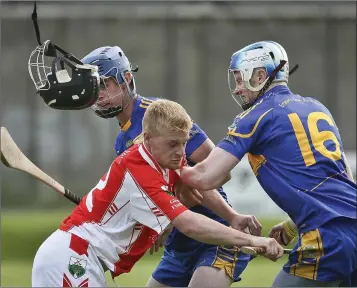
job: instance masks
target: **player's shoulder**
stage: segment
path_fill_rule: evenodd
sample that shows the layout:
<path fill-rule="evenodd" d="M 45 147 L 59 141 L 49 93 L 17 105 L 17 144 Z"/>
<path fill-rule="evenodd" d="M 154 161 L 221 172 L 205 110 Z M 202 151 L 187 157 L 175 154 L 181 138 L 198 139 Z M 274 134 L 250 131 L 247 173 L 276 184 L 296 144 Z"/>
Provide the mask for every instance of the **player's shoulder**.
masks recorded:
<path fill-rule="evenodd" d="M 263 98 L 258 100 L 253 106 L 237 115 L 234 120 L 232 125 L 228 128 L 230 133 L 237 133 L 245 135 L 250 135 L 255 132 L 259 125 L 266 123 L 272 118 L 274 108 L 274 104 L 272 100 L 268 97 L 264 96 Z"/>
<path fill-rule="evenodd" d="M 137 95 L 134 101 L 134 109 L 131 118 L 131 122 L 135 122 L 142 119 L 148 107 L 154 102 L 160 98 L 154 97 L 150 97 L 139 95 Z"/>
<path fill-rule="evenodd" d="M 125 155 L 121 158 L 117 156 L 117 161 L 118 165 L 122 161 L 124 167 L 131 175 L 134 178 L 144 186 L 151 185 L 168 181 L 169 180 L 164 177 L 168 177 L 169 173 L 165 170 L 158 164 L 150 153 L 144 145 L 145 144 L 139 143 L 141 144 L 135 144 L 130 148 L 122 153 Z M 164 181 L 163 179 L 167 179 Z"/>
<path fill-rule="evenodd" d="M 277 103 L 276 99 L 284 99 L 291 96 L 292 94 L 288 87 L 284 85 L 279 85 L 274 87 L 264 94 L 261 98 L 257 99 L 256 103 L 246 110 L 242 112 L 236 116 L 233 123 L 229 128 L 228 134 L 238 134 L 242 137 L 249 137 L 254 134 L 254 132 L 262 127 L 266 124 L 271 123 L 274 117 L 275 111 L 277 108 Z"/>
<path fill-rule="evenodd" d="M 140 148 L 142 144 L 135 144 L 129 148 L 125 150 L 119 155 L 115 158 L 114 162 L 116 167 L 118 167 L 116 169 L 124 170 L 130 172 L 131 175 L 135 177 L 142 174 L 146 174 L 147 169 L 151 170 L 150 165 L 149 165 L 147 160 L 143 155 L 142 151 L 140 151 Z"/>
<path fill-rule="evenodd" d="M 115 163 L 117 164 L 121 164 L 125 165 L 131 162 L 134 162 L 140 159 L 140 155 L 138 152 L 138 146 L 140 146 L 136 144 L 125 150 L 119 155 L 115 158 Z"/>
<path fill-rule="evenodd" d="M 120 155 L 116 157 L 116 161 L 118 164 L 124 162 L 122 163 L 128 167 L 138 167 L 144 165 L 148 165 L 149 163 L 153 161 L 151 155 L 147 152 L 142 143 L 138 143 L 133 145 L 129 148 L 124 151 Z"/>
<path fill-rule="evenodd" d="M 204 130 L 199 126 L 196 122 L 192 121 L 192 127 L 189 134 L 189 138 L 190 140 L 194 138 L 196 135 L 201 134 L 205 134 Z"/>
<path fill-rule="evenodd" d="M 285 111 L 289 113 L 295 112 L 299 114 L 307 114 L 313 111 L 318 112 L 322 112 L 332 115 L 328 109 L 325 105 L 315 98 L 310 96 L 302 96 L 291 92 L 288 94 L 286 94 L 281 97 L 275 97 L 275 110 L 281 111 Z M 277 111 L 277 116 L 279 113 Z"/>
<path fill-rule="evenodd" d="M 151 104 L 155 101 L 161 98 L 157 97 L 146 96 L 138 95 L 136 98 L 136 103 L 139 109 L 140 108 L 146 110 L 149 106 Z"/>

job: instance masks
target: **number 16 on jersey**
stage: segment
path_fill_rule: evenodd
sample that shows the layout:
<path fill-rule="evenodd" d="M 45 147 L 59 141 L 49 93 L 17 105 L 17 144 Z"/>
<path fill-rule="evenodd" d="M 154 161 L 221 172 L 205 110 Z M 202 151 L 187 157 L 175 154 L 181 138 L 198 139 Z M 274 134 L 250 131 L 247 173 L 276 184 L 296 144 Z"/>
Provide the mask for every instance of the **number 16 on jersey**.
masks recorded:
<path fill-rule="evenodd" d="M 334 161 L 341 160 L 341 151 L 339 142 L 336 136 L 333 132 L 329 131 L 319 131 L 317 125 L 318 121 L 323 120 L 327 122 L 330 126 L 334 126 L 333 120 L 326 113 L 320 112 L 313 112 L 308 115 L 307 121 L 308 131 L 309 132 L 312 144 L 314 147 L 321 155 Z M 311 148 L 308 138 L 307 133 L 300 118 L 297 113 L 292 113 L 288 115 L 296 136 L 296 138 L 306 166 L 310 166 L 316 164 L 316 160 Z M 325 145 L 325 141 L 331 140 L 335 145 L 335 150 L 333 151 L 328 150 Z"/>

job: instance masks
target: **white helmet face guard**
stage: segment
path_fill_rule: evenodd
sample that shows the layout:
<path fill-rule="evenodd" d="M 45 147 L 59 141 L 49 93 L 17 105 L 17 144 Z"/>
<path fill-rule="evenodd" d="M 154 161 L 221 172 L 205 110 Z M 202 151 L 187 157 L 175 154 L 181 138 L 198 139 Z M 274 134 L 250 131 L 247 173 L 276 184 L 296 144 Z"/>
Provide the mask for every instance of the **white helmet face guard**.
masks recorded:
<path fill-rule="evenodd" d="M 28 71 L 37 91 L 44 90 L 49 90 L 51 86 L 50 82 L 48 80 L 48 75 L 52 73 L 52 64 L 53 58 L 45 56 L 45 50 L 46 52 L 51 41 L 47 40 L 43 44 L 38 46 L 34 49 L 30 55 L 28 62 Z M 58 67 L 56 67 L 56 71 L 59 71 Z"/>
<path fill-rule="evenodd" d="M 250 83 L 253 73 L 253 69 L 246 68 L 244 72 L 238 70 L 234 70 L 228 69 L 228 82 L 230 93 L 236 103 L 244 110 L 251 104 L 252 100 L 248 98 L 247 93 L 244 93 L 244 91 L 258 92 L 262 89 L 268 80 L 268 77 L 266 80 L 256 87 L 252 87 Z M 242 86 L 238 90 L 237 85 L 239 81 L 243 82 L 239 84 Z M 235 79 L 238 77 L 238 81 Z M 240 77 L 237 75 L 239 73 Z"/>
<path fill-rule="evenodd" d="M 236 80 L 237 74 L 240 74 L 242 80 L 240 81 L 244 82 L 244 77 L 242 72 L 238 70 L 230 70 L 229 68 L 228 73 L 228 80 L 229 90 L 231 95 L 234 100 L 241 108 L 245 105 L 249 103 L 249 99 L 243 95 L 242 91 L 244 88 L 239 91 L 237 87 L 238 81 Z"/>

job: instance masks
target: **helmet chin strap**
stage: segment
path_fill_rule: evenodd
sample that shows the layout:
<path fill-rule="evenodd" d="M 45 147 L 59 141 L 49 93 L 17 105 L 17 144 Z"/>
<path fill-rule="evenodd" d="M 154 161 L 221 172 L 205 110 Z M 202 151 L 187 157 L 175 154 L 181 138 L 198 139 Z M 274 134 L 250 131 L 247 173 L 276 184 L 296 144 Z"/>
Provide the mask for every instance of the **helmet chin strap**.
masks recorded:
<path fill-rule="evenodd" d="M 269 78 L 266 79 L 266 80 L 256 87 L 252 87 L 250 84 L 250 81 L 244 81 L 245 85 L 246 85 L 247 89 L 253 92 L 257 92 L 261 90 L 264 86 L 268 80 Z"/>

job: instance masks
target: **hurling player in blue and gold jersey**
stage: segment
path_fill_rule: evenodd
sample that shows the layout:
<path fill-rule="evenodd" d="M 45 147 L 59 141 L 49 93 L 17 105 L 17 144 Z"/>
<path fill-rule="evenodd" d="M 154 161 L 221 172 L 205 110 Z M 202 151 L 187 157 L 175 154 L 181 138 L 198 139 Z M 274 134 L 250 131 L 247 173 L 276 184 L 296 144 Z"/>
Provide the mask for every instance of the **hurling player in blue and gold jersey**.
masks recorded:
<path fill-rule="evenodd" d="M 202 190 L 207 190 L 218 186 L 227 173 L 247 154 L 251 167 L 263 189 L 278 206 L 289 215 L 290 219 L 274 228 L 270 234 L 273 238 L 289 235 L 289 239 L 282 242 L 288 242 L 297 234 L 298 240 L 287 262 L 274 281 L 273 286 L 277 287 L 310 286 L 338 286 L 341 282 L 349 279 L 356 267 L 356 187 L 346 159 L 340 134 L 332 116 L 327 108 L 316 99 L 295 94 L 288 88 L 289 66 L 287 54 L 280 44 L 270 41 L 262 41 L 250 45 L 233 54 L 229 68 L 229 80 L 232 96 L 240 105 L 244 111 L 237 116 L 229 128 L 226 136 L 221 140 L 204 161 L 193 167 L 183 167 L 181 177 L 182 181 L 192 187 Z"/>
<path fill-rule="evenodd" d="M 240 275 L 246 267 L 250 259 L 249 255 L 241 253 L 236 248 L 228 247 L 220 247 L 204 244 L 187 237 L 176 229 L 173 229 L 167 239 L 163 257 L 147 284 L 150 287 L 161 287 L 165 286 L 178 287 L 196 286 L 201 287 L 215 287 L 222 286 L 227 287 L 240 279 Z M 145 111 L 156 98 L 143 97 L 137 94 L 133 73 L 137 71 L 131 67 L 128 59 L 120 48 L 107 46 L 96 49 L 82 59 L 84 63 L 98 66 L 101 82 L 101 87 L 98 100 L 92 107 L 96 114 L 103 118 L 117 118 L 120 124 L 120 131 L 115 142 L 115 150 L 118 156 L 133 145 L 134 141 L 142 132 L 142 121 Z M 195 122 L 190 133 L 190 138 L 187 143 L 185 153 L 189 165 L 193 165 L 205 159 L 215 145 Z M 201 205 L 194 205 L 191 210 L 206 216 L 225 225 L 243 229 L 249 225 L 252 234 L 260 234 L 261 226 L 254 216 L 237 214 L 232 208 L 234 214 L 230 220 L 221 218 L 207 208 Z M 219 184 L 217 190 L 228 204 L 227 197 L 221 186 L 227 179 L 228 172 Z M 177 145 L 177 143 L 167 143 L 167 145 Z"/>

